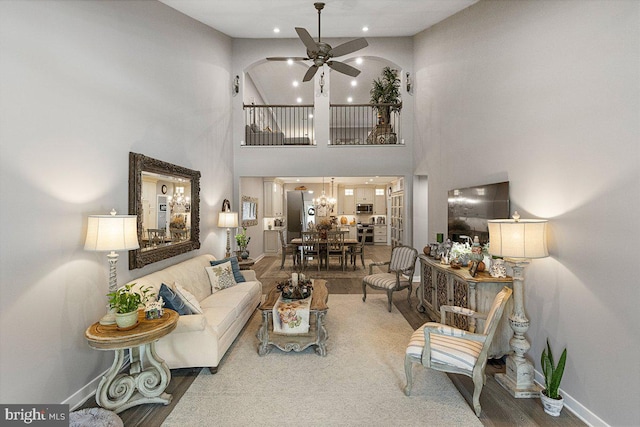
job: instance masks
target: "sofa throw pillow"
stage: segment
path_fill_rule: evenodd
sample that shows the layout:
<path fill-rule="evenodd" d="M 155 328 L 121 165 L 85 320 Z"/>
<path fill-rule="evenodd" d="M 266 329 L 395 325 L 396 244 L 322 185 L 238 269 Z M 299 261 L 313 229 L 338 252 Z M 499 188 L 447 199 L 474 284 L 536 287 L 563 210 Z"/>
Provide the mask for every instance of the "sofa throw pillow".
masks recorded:
<path fill-rule="evenodd" d="M 227 258 L 220 260 L 210 261 L 211 266 L 215 266 L 229 261 L 231 263 L 234 279 L 236 283 L 241 283 L 247 281 L 242 274 L 239 265 L 238 258 L 234 256 L 234 257 Z"/>
<path fill-rule="evenodd" d="M 201 307 L 198 301 L 195 296 L 188 291 L 177 282 L 174 283 L 176 293 L 178 294 L 188 308 L 190 309 L 193 314 L 202 314 L 203 312 Z"/>
<path fill-rule="evenodd" d="M 217 266 L 206 267 L 207 273 L 208 273 L 212 289 L 212 292 L 228 288 L 237 284 L 234 279 L 232 271 L 231 262 L 227 261 L 227 262 L 216 265 Z"/>
<path fill-rule="evenodd" d="M 165 284 L 163 283 L 159 291 L 158 296 L 163 298 L 165 307 L 171 309 L 175 311 L 180 315 L 188 315 L 193 314 L 189 308 L 175 291 Z"/>

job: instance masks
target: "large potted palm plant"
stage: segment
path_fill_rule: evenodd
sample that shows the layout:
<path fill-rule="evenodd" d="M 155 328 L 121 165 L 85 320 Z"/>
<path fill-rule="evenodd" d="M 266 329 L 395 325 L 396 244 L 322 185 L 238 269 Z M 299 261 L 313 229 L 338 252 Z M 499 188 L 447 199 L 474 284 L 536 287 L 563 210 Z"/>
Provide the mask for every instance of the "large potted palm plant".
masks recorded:
<path fill-rule="evenodd" d="M 378 136 L 385 135 L 391 135 L 393 131 L 391 123 L 391 113 L 400 111 L 402 106 L 400 96 L 400 80 L 398 71 L 389 67 L 385 67 L 382 71 L 381 76 L 373 81 L 370 91 L 370 101 L 373 109 L 377 111 L 378 121 L 376 127 L 370 136 L 371 142 L 376 141 Z"/>

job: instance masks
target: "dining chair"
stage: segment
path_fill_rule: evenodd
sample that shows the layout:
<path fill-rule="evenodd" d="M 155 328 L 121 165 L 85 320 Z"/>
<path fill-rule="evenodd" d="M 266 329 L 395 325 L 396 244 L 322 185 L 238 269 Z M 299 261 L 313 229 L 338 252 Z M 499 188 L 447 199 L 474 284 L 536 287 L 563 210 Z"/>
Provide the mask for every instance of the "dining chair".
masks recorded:
<path fill-rule="evenodd" d="M 150 247 L 154 247 L 160 244 L 164 243 L 164 241 L 166 230 L 164 229 L 149 229 L 147 230 L 148 234 L 148 246 Z"/>
<path fill-rule="evenodd" d="M 353 265 L 353 269 L 356 269 L 358 255 L 360 255 L 361 262 L 364 270 L 365 266 L 364 257 L 364 248 L 365 238 L 364 234 L 358 234 L 357 239 L 358 243 L 354 245 L 350 246 L 349 250 L 350 254 L 350 261 Z"/>
<path fill-rule="evenodd" d="M 287 254 L 288 255 L 292 255 L 293 265 L 294 267 L 298 264 L 299 260 L 299 256 L 298 245 L 292 244 L 288 244 L 285 239 L 283 230 L 279 230 L 278 232 L 281 245 L 282 260 L 280 269 L 283 269 Z"/>
<path fill-rule="evenodd" d="M 322 259 L 325 255 L 324 251 L 321 247 L 321 243 L 320 239 L 319 232 L 315 231 L 303 231 L 302 234 L 302 239 L 303 267 L 306 268 L 309 258 L 317 259 L 317 266 L 319 271 L 322 263 Z"/>
<path fill-rule="evenodd" d="M 418 255 L 417 249 L 407 246 L 398 245 L 392 249 L 390 261 L 384 262 L 377 262 L 369 264 L 369 275 L 365 276 L 362 281 L 363 301 L 366 301 L 366 287 L 367 285 L 375 289 L 384 290 L 387 292 L 388 300 L 388 311 L 391 312 L 392 306 L 392 293 L 403 289 L 408 288 L 407 302 L 411 299 L 412 283 L 416 260 Z M 373 274 L 372 270 L 373 266 L 383 266 L 388 265 L 388 272 Z"/>
<path fill-rule="evenodd" d="M 444 305 L 440 306 L 441 318 L 441 323 L 429 322 L 424 324 L 413 333 L 406 348 L 405 357 L 405 371 L 407 382 L 404 392 L 406 396 L 410 395 L 413 381 L 412 374 L 413 364 L 421 364 L 425 367 L 440 371 L 465 375 L 471 377 L 474 383 L 473 402 L 473 409 L 479 418 L 481 411 L 481 406 L 479 400 L 483 386 L 486 382 L 485 370 L 490 346 L 507 303 L 513 291 L 505 286 L 496 296 L 488 313 L 479 313 L 463 307 Z M 446 312 L 486 320 L 482 333 L 474 333 L 446 325 Z"/>
<path fill-rule="evenodd" d="M 339 258 L 341 267 L 344 272 L 346 265 L 345 235 L 347 232 L 344 231 L 332 230 L 327 233 L 326 256 L 326 268 L 328 271 L 330 262 L 330 258 L 333 257 Z"/>

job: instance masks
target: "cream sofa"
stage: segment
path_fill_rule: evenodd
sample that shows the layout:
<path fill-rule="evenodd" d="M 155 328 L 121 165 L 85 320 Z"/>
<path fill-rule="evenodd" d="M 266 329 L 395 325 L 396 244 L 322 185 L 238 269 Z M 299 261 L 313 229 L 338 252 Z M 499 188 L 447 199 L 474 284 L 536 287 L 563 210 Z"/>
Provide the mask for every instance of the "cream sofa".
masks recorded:
<path fill-rule="evenodd" d="M 153 287 L 157 297 L 160 288 L 163 283 L 172 288 L 176 282 L 195 296 L 201 307 L 204 314 L 180 315 L 176 329 L 155 343 L 157 353 L 171 369 L 189 367 L 209 367 L 214 374 L 220 361 L 261 301 L 262 295 L 262 283 L 256 279 L 254 270 L 245 270 L 241 271 L 246 281 L 225 289 L 212 293 L 209 277 L 205 269 L 215 257 L 211 255 L 201 255 L 131 281 L 134 287 L 149 286 Z"/>

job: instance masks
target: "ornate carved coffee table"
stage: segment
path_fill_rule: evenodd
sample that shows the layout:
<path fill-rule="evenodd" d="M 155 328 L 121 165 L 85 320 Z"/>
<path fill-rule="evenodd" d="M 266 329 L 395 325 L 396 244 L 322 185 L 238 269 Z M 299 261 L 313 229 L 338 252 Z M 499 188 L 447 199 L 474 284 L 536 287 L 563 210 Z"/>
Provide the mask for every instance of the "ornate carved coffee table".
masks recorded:
<path fill-rule="evenodd" d="M 118 330 L 116 325 L 101 325 L 98 321 L 86 329 L 85 336 L 90 346 L 98 350 L 115 350 L 114 361 L 110 369 L 102 378 L 96 392 L 96 402 L 102 407 L 113 411 L 117 413 L 134 406 L 147 403 L 160 403 L 167 405 L 171 402 L 172 396 L 164 392 L 170 381 L 171 375 L 170 371 L 163 359 L 159 358 L 155 351 L 155 342 L 175 329 L 178 319 L 178 315 L 175 311 L 165 308 L 163 318 L 152 320 L 145 319 L 144 310 L 139 310 L 139 325 L 132 329 L 124 331 Z M 130 363 L 129 374 L 118 374 L 124 360 L 124 351 L 126 347 L 130 349 Z"/>
<path fill-rule="evenodd" d="M 308 333 L 304 334 L 281 334 L 273 332 L 273 309 L 280 295 L 280 291 L 275 287 L 268 293 L 264 303 L 261 304 L 259 308 L 262 312 L 262 324 L 259 329 L 257 336 L 260 342 L 258 346 L 258 352 L 260 356 L 268 355 L 273 345 L 281 350 L 287 352 L 293 351 L 298 352 L 302 351 L 310 346 L 316 346 L 315 352 L 321 356 L 326 356 L 326 342 L 328 335 L 324 322 L 327 310 L 328 292 L 326 285 L 326 281 L 321 279 L 317 279 L 313 281 L 313 289 L 312 298 L 310 306 L 310 328 Z"/>

